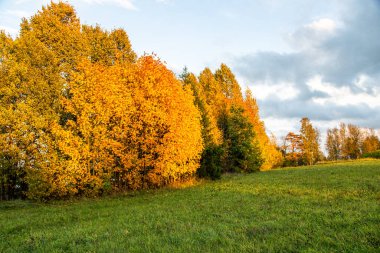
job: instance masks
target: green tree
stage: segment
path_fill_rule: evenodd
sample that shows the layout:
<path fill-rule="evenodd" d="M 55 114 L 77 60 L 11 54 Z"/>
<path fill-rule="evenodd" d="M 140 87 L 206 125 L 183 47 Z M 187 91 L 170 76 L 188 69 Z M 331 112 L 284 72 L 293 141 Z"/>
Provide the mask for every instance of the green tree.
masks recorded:
<path fill-rule="evenodd" d="M 262 163 L 261 154 L 257 141 L 254 141 L 255 137 L 255 133 L 252 125 L 244 114 L 244 109 L 236 106 L 231 106 L 229 113 L 220 119 L 225 122 L 221 125 L 226 126 L 222 129 L 224 136 L 224 145 L 225 153 L 224 162 L 227 171 L 232 172 L 242 172 L 240 171 L 251 172 L 258 171 Z"/>
<path fill-rule="evenodd" d="M 194 98 L 194 103 L 197 107 L 201 115 L 202 137 L 205 147 L 202 153 L 201 159 L 200 166 L 197 171 L 198 177 L 209 177 L 212 179 L 220 179 L 222 170 L 221 165 L 221 160 L 222 150 L 220 146 L 220 132 L 217 126 L 212 114 L 210 105 L 207 103 L 204 92 L 200 84 L 194 74 L 188 73 L 186 67 L 180 77 L 185 87 L 189 87 L 192 91 Z"/>

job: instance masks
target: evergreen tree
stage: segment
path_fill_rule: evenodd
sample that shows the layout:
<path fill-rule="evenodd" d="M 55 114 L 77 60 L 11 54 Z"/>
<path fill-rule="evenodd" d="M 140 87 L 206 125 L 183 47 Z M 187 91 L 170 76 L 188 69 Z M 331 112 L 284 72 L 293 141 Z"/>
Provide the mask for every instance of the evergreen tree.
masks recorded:
<path fill-rule="evenodd" d="M 260 151 L 257 141 L 254 141 L 255 137 L 252 125 L 244 115 L 244 109 L 236 106 L 232 106 L 229 111 L 229 114 L 222 118 L 223 123 L 224 145 L 225 152 L 224 163 L 226 166 L 226 170 L 230 172 L 251 172 L 259 170 L 262 162 Z"/>
<path fill-rule="evenodd" d="M 254 131 L 256 135 L 255 141 L 257 141 L 260 149 L 263 162 L 262 167 L 261 165 L 261 170 L 267 170 L 280 165 L 282 162 L 282 156 L 281 151 L 277 150 L 277 146 L 276 142 L 271 140 L 268 136 L 266 132 L 264 122 L 260 118 L 258 105 L 255 98 L 253 96 L 251 90 L 247 89 L 245 96 L 244 102 L 245 114 L 253 126 Z"/>
<path fill-rule="evenodd" d="M 180 77 L 182 81 L 185 86 L 189 86 L 193 93 L 194 99 L 194 103 L 200 111 L 201 117 L 202 133 L 202 137 L 204 144 L 204 149 L 202 153 L 201 159 L 200 166 L 197 171 L 198 177 L 209 177 L 213 179 L 220 179 L 222 170 L 221 167 L 221 160 L 222 150 L 219 144 L 221 139 L 220 132 L 218 128 L 211 112 L 211 107 L 207 103 L 204 94 L 203 90 L 194 74 L 188 73 L 185 68 Z"/>

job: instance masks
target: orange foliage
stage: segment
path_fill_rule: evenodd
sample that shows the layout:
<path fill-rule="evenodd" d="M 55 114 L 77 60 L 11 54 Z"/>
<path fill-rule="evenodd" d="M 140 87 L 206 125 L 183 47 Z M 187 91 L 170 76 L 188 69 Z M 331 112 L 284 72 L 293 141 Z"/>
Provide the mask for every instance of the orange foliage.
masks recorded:
<path fill-rule="evenodd" d="M 68 171 L 81 171 L 75 182 L 79 191 L 89 192 L 93 194 L 97 194 L 108 186 L 120 189 L 124 188 L 133 189 L 161 186 L 167 184 L 193 176 L 199 164 L 199 157 L 202 147 L 199 118 L 199 113 L 192 103 L 192 97 L 189 92 L 183 91 L 179 82 L 174 76 L 162 63 L 149 56 L 138 59 L 137 64 L 126 64 L 107 67 L 86 61 L 78 66 L 79 72 L 72 75 L 73 81 L 69 83 L 70 93 L 70 99 L 64 98 L 63 103 L 65 108 L 71 116 L 58 136 L 66 136 L 58 142 L 61 152 L 69 158 L 67 164 Z"/>
<path fill-rule="evenodd" d="M 263 169 L 270 168 L 277 160 L 274 146 L 266 135 L 263 123 L 259 119 L 257 104 L 249 93 L 244 101 L 239 85 L 231 71 L 224 63 L 214 74 L 206 68 L 197 79 L 193 74 L 189 80 L 191 87 L 185 87 L 163 63 L 151 56 L 137 57 L 133 51 L 127 34 L 124 30 L 118 29 L 108 32 L 97 26 L 82 26 L 72 6 L 62 2 L 52 3 L 27 20 L 22 20 L 20 36 L 13 40 L 0 31 L 0 139 L 1 185 L 15 177 L 12 188 L 19 187 L 30 198 L 40 199 L 59 198 L 76 195 L 94 196 L 109 191 L 155 187 L 191 180 L 197 170 L 204 145 L 221 145 L 223 141 L 221 118 L 227 115 L 233 105 L 245 108 L 246 114 L 254 128 L 265 163 Z"/>
<path fill-rule="evenodd" d="M 265 131 L 265 127 L 264 123 L 260 118 L 259 113 L 259 109 L 255 98 L 253 98 L 252 93 L 249 89 L 247 89 L 245 98 L 244 102 L 245 106 L 244 107 L 246 111 L 246 115 L 250 121 L 253 126 L 259 146 L 261 151 L 261 155 L 263 160 L 263 163 L 260 169 L 263 170 L 267 170 L 277 166 L 281 165 L 282 161 L 282 155 L 280 151 L 275 147 L 277 146 L 275 142 L 269 138 Z"/>

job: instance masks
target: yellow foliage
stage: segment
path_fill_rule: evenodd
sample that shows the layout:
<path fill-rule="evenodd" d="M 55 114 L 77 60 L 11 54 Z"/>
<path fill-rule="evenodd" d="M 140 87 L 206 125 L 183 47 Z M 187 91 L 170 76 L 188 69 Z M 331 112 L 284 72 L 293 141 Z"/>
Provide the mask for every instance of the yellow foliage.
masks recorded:
<path fill-rule="evenodd" d="M 192 103 L 192 95 L 182 89 L 181 85 L 174 75 L 161 63 L 151 57 L 143 57 L 134 64 L 121 64 L 108 67 L 84 61 L 78 67 L 78 72 L 72 75 L 73 81 L 69 83 L 70 97 L 63 100 L 64 107 L 74 120 L 68 120 L 64 127 L 63 134 L 68 136 L 59 140 L 58 145 L 62 153 L 69 157 L 68 167 L 81 168 L 82 172 L 77 181 L 78 188 L 82 191 L 89 191 L 97 194 L 99 190 L 103 190 L 105 184 L 109 184 L 117 188 L 127 188 L 134 189 L 160 186 L 193 176 L 199 164 L 199 157 L 202 147 L 199 118 L 199 113 Z M 90 187 L 86 188 L 89 183 Z"/>
<path fill-rule="evenodd" d="M 274 167 L 279 166 L 282 162 L 282 155 L 280 151 L 276 147 L 276 143 L 269 138 L 265 131 L 264 122 L 260 120 L 259 109 L 256 100 L 252 95 L 252 92 L 248 89 L 246 92 L 246 94 L 244 102 L 245 106 L 244 105 L 246 115 L 250 121 L 253 126 L 260 149 L 263 162 L 260 169 L 263 170 L 268 170 Z"/>

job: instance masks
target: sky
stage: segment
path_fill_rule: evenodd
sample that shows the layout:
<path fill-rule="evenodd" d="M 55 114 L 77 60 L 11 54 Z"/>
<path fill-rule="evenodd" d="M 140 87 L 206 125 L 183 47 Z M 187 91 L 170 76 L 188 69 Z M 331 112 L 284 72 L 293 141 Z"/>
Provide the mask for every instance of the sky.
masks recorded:
<path fill-rule="evenodd" d="M 380 0 L 187 0 L 70 0 L 66 2 L 73 5 L 82 23 L 94 25 L 98 24 L 106 29 L 124 28 L 128 33 L 134 50 L 140 55 L 147 53 L 156 53 L 177 75 L 185 66 L 192 72 L 199 74 L 206 66 L 214 70 L 223 62 L 232 69 L 243 89 L 250 88 L 259 103 L 260 113 L 268 132 L 273 132 L 279 139 L 290 131 L 299 131 L 301 117 L 308 117 L 320 131 L 323 139 L 328 128 L 335 127 L 341 122 L 356 124 L 362 127 L 377 129 L 380 134 Z M 28 18 L 51 1 L 41 0 L 0 0 L 0 27 L 16 38 L 18 31 L 18 27 L 22 17 Z"/>

